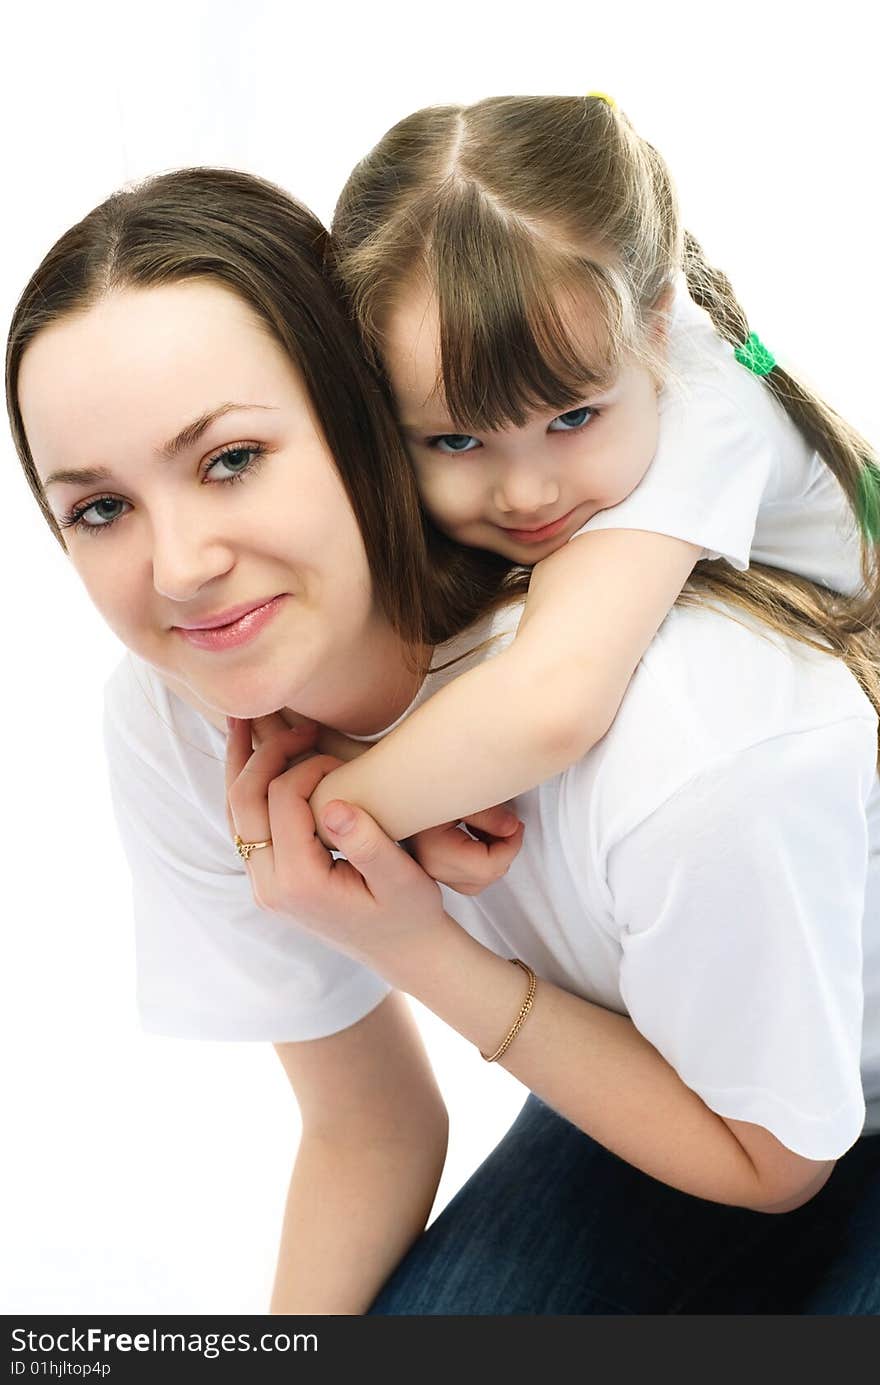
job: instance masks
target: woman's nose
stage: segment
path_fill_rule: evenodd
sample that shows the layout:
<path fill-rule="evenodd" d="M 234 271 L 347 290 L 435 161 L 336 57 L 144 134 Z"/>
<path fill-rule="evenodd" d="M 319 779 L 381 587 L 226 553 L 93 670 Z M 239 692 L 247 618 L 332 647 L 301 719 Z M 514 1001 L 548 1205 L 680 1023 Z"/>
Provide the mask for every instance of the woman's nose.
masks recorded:
<path fill-rule="evenodd" d="M 171 521 L 164 518 L 154 529 L 152 564 L 154 588 L 158 593 L 174 601 L 186 601 L 192 599 L 208 582 L 228 571 L 235 560 L 230 544 L 212 531 L 207 531 L 192 519 L 178 513 Z"/>
<path fill-rule="evenodd" d="M 544 474 L 535 465 L 527 464 L 507 468 L 497 479 L 493 499 L 500 513 L 524 518 L 539 513 L 543 508 L 554 505 L 560 496 L 559 487 L 554 477 Z"/>

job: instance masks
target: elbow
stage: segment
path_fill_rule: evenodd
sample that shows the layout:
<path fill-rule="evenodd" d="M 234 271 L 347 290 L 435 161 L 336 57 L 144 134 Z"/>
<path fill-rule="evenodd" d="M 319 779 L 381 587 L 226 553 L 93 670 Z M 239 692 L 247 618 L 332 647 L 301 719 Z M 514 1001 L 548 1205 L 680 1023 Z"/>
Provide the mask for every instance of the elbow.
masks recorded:
<path fill-rule="evenodd" d="M 540 753 L 553 768 L 551 773 L 558 773 L 583 758 L 604 736 L 613 722 L 615 709 L 606 711 L 589 705 L 585 698 L 574 703 L 568 700 L 554 702 L 548 698 L 545 690 L 540 716 Z"/>
<path fill-rule="evenodd" d="M 781 1189 L 777 1187 L 771 1191 L 765 1189 L 762 1198 L 750 1204 L 750 1209 L 764 1214 L 777 1215 L 794 1211 L 807 1204 L 818 1194 L 828 1181 L 837 1161 L 832 1160 L 824 1162 L 808 1181 L 792 1189 Z"/>

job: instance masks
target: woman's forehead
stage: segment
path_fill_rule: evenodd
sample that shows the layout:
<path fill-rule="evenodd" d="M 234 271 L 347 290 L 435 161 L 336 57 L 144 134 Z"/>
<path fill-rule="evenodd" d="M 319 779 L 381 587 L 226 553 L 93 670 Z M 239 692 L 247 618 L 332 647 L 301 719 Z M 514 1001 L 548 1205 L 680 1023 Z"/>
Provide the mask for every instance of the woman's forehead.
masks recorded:
<path fill-rule="evenodd" d="M 246 303 L 220 285 L 198 281 L 144 289 L 124 290 L 107 296 L 88 310 L 59 320 L 38 334 L 24 354 L 18 389 L 29 444 L 41 478 L 56 466 L 80 464 L 83 453 L 91 463 L 107 459 L 102 455 L 116 447 L 161 449 L 186 423 L 228 402 L 275 407 L 296 382 L 296 374 L 287 357 Z"/>

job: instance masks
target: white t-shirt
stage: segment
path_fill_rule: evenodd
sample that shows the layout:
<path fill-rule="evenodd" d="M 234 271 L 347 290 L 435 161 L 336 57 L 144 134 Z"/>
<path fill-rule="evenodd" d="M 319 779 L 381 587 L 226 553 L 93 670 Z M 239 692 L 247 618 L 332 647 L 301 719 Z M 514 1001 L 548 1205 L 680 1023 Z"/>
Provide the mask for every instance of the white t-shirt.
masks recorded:
<path fill-rule="evenodd" d="M 869 1128 L 880 1128 L 880 805 L 876 773 L 876 716 L 848 670 L 834 658 L 756 631 L 715 610 L 674 608 L 643 658 L 608 734 L 581 762 L 516 801 L 526 827 L 523 849 L 506 876 L 478 897 L 445 892 L 447 908 L 471 933 L 499 955 L 523 957 L 544 978 L 630 1018 L 694 1091 L 719 1115 L 761 1124 L 797 1153 L 815 1159 L 837 1158 L 859 1136 L 864 1117 L 863 1092 L 876 1103 Z M 383 981 L 284 920 L 259 911 L 229 836 L 224 810 L 224 736 L 168 690 L 150 667 L 128 655 L 107 685 L 106 732 L 113 797 L 134 881 L 139 1007 L 147 1029 L 179 1036 L 284 1041 L 313 1039 L 351 1025 L 376 1005 L 389 989 Z M 482 657 L 485 651 L 428 678 L 417 704 Z M 474 645 L 487 633 L 485 626 L 437 652 L 437 664 Z"/>
<path fill-rule="evenodd" d="M 805 440 L 765 383 L 736 360 L 733 346 L 718 335 L 707 312 L 697 306 L 690 297 L 683 273 L 675 284 L 668 345 L 670 378 L 659 394 L 659 444 L 647 473 L 632 493 L 619 504 L 592 517 L 577 534 L 599 529 L 641 529 L 669 535 L 700 546 L 708 558 L 722 557 L 742 571 L 753 561 L 784 568 L 840 592 L 854 593 L 861 585 L 858 527 L 845 496 L 834 475 Z"/>

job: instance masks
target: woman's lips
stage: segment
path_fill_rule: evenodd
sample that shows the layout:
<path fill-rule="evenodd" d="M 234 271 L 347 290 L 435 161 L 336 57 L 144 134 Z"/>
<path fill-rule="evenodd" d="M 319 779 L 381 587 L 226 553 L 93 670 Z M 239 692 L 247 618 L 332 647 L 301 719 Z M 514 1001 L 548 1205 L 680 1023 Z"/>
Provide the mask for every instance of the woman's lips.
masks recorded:
<path fill-rule="evenodd" d="M 542 542 L 555 536 L 562 531 L 574 512 L 573 509 L 557 519 L 538 529 L 521 530 L 512 528 L 504 527 L 504 532 L 517 542 L 528 544 Z"/>
<path fill-rule="evenodd" d="M 226 624 L 197 628 L 174 627 L 178 634 L 190 644 L 202 649 L 218 651 L 240 646 L 252 639 L 271 621 L 284 599 L 283 593 Z"/>

